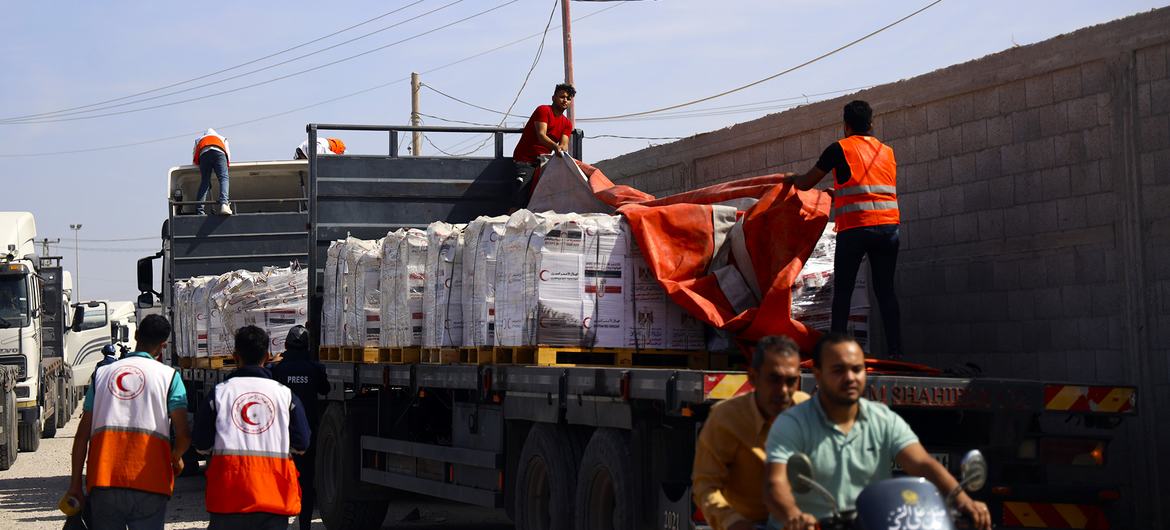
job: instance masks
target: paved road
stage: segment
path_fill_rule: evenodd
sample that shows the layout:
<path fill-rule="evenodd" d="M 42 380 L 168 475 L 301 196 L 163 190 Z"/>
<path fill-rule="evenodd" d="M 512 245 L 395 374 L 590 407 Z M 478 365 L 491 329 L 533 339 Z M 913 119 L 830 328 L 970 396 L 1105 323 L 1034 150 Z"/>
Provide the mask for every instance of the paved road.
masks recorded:
<path fill-rule="evenodd" d="M 70 453 L 77 422 L 76 418 L 65 427 L 59 430 L 55 439 L 43 439 L 39 450 L 34 453 L 20 453 L 14 466 L 10 470 L 0 472 L 0 528 L 18 528 L 22 530 L 59 530 L 65 518 L 56 508 L 57 502 L 68 486 L 69 480 Z M 512 526 L 501 512 L 443 502 L 420 496 L 405 493 L 392 504 L 383 526 L 387 528 L 402 528 L 416 530 L 431 530 L 472 528 L 482 530 L 510 530 Z M 203 477 L 188 477 L 177 480 L 175 494 L 168 507 L 167 529 L 207 528 L 207 515 L 203 507 L 203 489 L 205 483 Z M 314 530 L 325 528 L 317 518 L 313 525 Z"/>

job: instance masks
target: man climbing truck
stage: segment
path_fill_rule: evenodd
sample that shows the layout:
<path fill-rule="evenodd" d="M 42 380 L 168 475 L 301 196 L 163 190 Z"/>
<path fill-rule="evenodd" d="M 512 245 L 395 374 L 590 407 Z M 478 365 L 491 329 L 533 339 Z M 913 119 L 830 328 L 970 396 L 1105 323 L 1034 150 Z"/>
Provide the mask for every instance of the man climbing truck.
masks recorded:
<path fill-rule="evenodd" d="M 698 434 L 711 404 L 751 391 L 745 372 L 728 368 L 722 350 L 667 358 L 636 350 L 545 347 L 441 350 L 423 363 L 417 349 L 320 348 L 326 255 L 331 242 L 350 237 L 373 241 L 403 227 L 423 227 L 434 221 L 461 223 L 506 212 L 516 170 L 504 153 L 503 137 L 521 132 L 515 129 L 308 125 L 309 146 L 322 134 L 377 134 L 388 139 L 390 150 L 382 153 L 314 156 L 303 162 L 236 163 L 232 198 L 241 206 L 231 218 L 175 217 L 199 178 L 193 167 L 173 170 L 170 212 L 162 243 L 163 285 L 154 286 L 149 257 L 140 268 L 139 286 L 149 300 L 158 292 L 164 309 L 174 317 L 190 309 L 174 300 L 175 281 L 238 269 L 259 270 L 299 259 L 308 266 L 309 299 L 307 323 L 332 385 L 317 434 L 316 485 L 320 514 L 330 530 L 379 528 L 396 489 L 507 511 L 519 529 L 580 528 L 693 528 L 705 525 L 691 501 L 691 468 Z M 870 362 L 865 398 L 886 404 L 904 418 L 934 457 L 956 475 L 959 457 L 973 447 L 982 451 L 990 465 L 988 487 L 975 497 L 987 504 L 997 525 L 1003 528 L 1012 509 L 1068 510 L 1100 525 L 1127 526 L 1131 502 L 1108 477 L 1120 475 L 1111 456 L 1124 419 L 1136 412 L 1136 393 L 1132 387 L 1103 387 L 1056 381 L 960 377 L 914 365 Z M 494 157 L 398 157 L 398 133 L 415 131 L 495 135 Z M 210 367 L 181 369 L 193 403 L 201 403 L 228 370 Z M 251 172 L 271 185 L 249 187 L 245 178 Z M 816 383 L 808 372 L 802 374 L 802 388 L 812 391 Z M 571 144 L 580 160 L 580 132 Z M 589 170 L 591 184 L 605 177 Z"/>

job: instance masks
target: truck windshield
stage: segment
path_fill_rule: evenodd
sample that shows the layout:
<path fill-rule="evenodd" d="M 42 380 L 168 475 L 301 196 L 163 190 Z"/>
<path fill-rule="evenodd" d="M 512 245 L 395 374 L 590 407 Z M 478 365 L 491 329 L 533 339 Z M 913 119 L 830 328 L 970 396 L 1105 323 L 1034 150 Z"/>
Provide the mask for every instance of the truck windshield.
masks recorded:
<path fill-rule="evenodd" d="M 23 327 L 28 325 L 28 308 L 29 302 L 26 275 L 20 274 L 0 275 L 0 328 L 15 327 Z"/>

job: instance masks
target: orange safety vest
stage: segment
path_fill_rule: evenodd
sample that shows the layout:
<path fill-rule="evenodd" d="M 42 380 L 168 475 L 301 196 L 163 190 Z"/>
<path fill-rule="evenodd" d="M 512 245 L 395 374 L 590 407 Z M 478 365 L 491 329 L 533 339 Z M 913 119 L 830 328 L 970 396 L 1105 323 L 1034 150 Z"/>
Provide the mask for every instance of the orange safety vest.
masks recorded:
<path fill-rule="evenodd" d="M 288 388 L 275 381 L 257 377 L 236 377 L 216 385 L 214 398 L 216 435 L 211 459 L 206 472 L 205 504 L 208 512 L 222 514 L 245 513 L 266 513 L 291 516 L 299 514 L 301 507 L 301 492 L 296 468 L 290 457 L 290 433 L 292 394 Z"/>
<path fill-rule="evenodd" d="M 337 155 L 342 155 L 346 152 L 346 147 L 345 143 L 341 140 L 337 138 L 327 138 L 328 145 L 329 151 Z"/>
<path fill-rule="evenodd" d="M 227 156 L 228 150 L 221 136 L 214 135 L 205 135 L 198 140 L 193 151 L 193 165 L 199 165 L 199 156 L 205 147 L 215 147 L 224 152 L 225 157 L 229 158 L 228 162 L 230 163 L 230 157 Z"/>
<path fill-rule="evenodd" d="M 168 409 L 168 396 L 175 370 L 149 358 L 130 356 L 97 370 L 93 381 L 94 403 L 92 414 L 92 432 L 87 463 L 87 485 L 91 492 L 94 487 L 125 488 L 170 496 L 173 491 L 174 478 L 171 463 L 170 421 Z"/>
<path fill-rule="evenodd" d="M 835 195 L 833 205 L 836 232 L 868 226 L 898 224 L 900 219 L 896 191 L 896 165 L 893 149 L 873 137 L 856 135 L 839 140 L 851 174 L 849 180 L 842 184 L 834 180 Z"/>

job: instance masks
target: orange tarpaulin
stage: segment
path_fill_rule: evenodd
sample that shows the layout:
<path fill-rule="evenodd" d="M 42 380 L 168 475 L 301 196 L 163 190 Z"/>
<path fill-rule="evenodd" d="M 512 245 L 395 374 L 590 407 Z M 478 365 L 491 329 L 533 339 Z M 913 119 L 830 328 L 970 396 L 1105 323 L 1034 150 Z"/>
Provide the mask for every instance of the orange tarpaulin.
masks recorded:
<path fill-rule="evenodd" d="M 828 222 L 832 199 L 829 193 L 821 191 L 800 191 L 785 183 L 779 174 L 736 180 L 662 198 L 658 198 L 625 185 L 615 185 L 597 167 L 577 162 L 595 196 L 625 216 L 644 257 L 672 300 L 709 325 L 731 332 L 743 344 L 775 333 L 793 338 L 806 351 L 812 347 L 820 333 L 791 318 L 791 288 Z"/>

